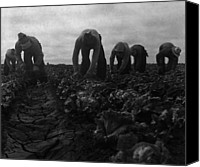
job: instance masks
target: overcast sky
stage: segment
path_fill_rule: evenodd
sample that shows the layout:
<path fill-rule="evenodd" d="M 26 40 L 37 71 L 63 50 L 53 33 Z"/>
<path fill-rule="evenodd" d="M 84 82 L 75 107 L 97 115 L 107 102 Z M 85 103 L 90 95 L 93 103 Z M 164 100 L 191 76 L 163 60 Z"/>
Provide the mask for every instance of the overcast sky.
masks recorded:
<path fill-rule="evenodd" d="M 5 53 L 8 48 L 13 48 L 17 39 L 17 33 L 22 32 L 31 36 L 35 36 L 41 42 L 45 56 L 45 62 L 56 64 L 61 63 L 72 64 L 71 60 L 75 41 L 76 39 L 83 30 L 88 28 L 95 29 L 102 35 L 102 40 L 108 64 L 111 51 L 115 44 L 120 41 L 127 42 L 131 46 L 134 44 L 142 44 L 146 49 L 149 55 L 148 60 L 147 58 L 148 63 L 155 63 L 155 56 L 158 52 L 158 49 L 161 44 L 165 42 L 171 42 L 178 46 L 182 49 L 180 60 L 181 63 L 185 63 L 185 1 L 175 1 L 173 2 L 162 2 L 140 3 L 105 4 L 87 5 L 48 6 L 38 7 L 28 7 L 6 8 L 2 8 L 1 21 L 1 62 L 3 62 Z"/>

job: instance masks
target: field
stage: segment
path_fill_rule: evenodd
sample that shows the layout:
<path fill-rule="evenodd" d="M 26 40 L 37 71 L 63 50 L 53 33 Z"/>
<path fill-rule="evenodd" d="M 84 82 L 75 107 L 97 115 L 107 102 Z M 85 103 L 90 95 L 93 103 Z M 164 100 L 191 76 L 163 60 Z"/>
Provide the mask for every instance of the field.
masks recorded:
<path fill-rule="evenodd" d="M 47 65 L 46 70 L 48 77 L 48 82 L 35 84 L 30 80 L 25 80 L 21 74 L 14 74 L 7 76 L 2 75 L 2 94 L 1 108 L 2 130 L 2 158 L 9 159 L 26 159 L 43 160 L 101 162 L 124 163 L 167 164 L 184 165 L 185 159 L 185 64 L 179 64 L 176 71 L 167 73 L 163 76 L 157 75 L 157 68 L 155 64 L 148 64 L 144 74 L 134 72 L 130 75 L 116 76 L 118 75 L 108 75 L 105 81 L 89 80 L 84 79 L 80 80 L 74 80 L 71 76 L 73 72 L 72 66 L 68 65 Z"/>

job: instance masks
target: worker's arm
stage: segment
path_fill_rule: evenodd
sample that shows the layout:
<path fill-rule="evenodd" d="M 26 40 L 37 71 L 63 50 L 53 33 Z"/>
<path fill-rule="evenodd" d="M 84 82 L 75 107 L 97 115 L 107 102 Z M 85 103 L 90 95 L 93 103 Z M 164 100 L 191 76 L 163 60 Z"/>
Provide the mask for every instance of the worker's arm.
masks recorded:
<path fill-rule="evenodd" d="M 131 53 L 129 48 L 127 45 L 125 48 L 125 51 L 121 66 L 120 67 L 118 72 L 121 73 L 126 67 L 130 59 L 130 57 Z"/>
<path fill-rule="evenodd" d="M 21 56 L 22 48 L 19 43 L 18 41 L 15 45 L 15 52 L 17 61 L 19 65 L 23 64 L 23 62 Z"/>
<path fill-rule="evenodd" d="M 74 71 L 74 72 L 78 72 L 78 60 L 79 54 L 81 47 L 81 41 L 80 37 L 76 40 L 74 49 L 73 53 L 72 60 Z"/>
<path fill-rule="evenodd" d="M 87 73 L 94 73 L 95 71 L 96 65 L 98 61 L 100 52 L 101 43 L 99 38 L 97 38 L 95 48 L 94 46 L 94 51 L 92 57 L 91 63 Z"/>
<path fill-rule="evenodd" d="M 110 58 L 110 72 L 113 73 L 114 62 L 115 58 L 115 52 L 116 51 L 112 50 Z"/>

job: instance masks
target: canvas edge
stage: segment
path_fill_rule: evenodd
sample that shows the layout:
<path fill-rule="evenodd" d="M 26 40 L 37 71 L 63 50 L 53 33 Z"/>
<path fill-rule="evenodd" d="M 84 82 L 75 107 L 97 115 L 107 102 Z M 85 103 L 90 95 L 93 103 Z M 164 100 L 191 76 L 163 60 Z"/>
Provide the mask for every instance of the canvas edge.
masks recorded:
<path fill-rule="evenodd" d="M 199 161 L 199 111 L 199 56 L 199 6 L 198 4 L 188 1 L 187 0 L 185 5 L 186 9 L 186 43 L 186 76 L 186 158 L 186 165 L 188 165 L 196 162 Z"/>

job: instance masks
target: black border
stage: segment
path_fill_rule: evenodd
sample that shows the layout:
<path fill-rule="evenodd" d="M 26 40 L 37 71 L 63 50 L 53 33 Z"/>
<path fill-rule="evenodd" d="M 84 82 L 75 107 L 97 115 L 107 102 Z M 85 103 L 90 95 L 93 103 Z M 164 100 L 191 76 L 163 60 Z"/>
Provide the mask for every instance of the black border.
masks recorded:
<path fill-rule="evenodd" d="M 2 149 L 2 142 L 1 144 L 2 138 L 2 125 L 1 127 L 2 123 L 1 118 L 2 120 L 1 113 L 1 106 L 0 108 L 0 159 L 1 157 L 2 153 L 1 155 Z M 1 23 L 2 25 L 1 19 L 0 20 L 0 33 L 1 31 Z M 1 71 L 0 73 L 0 85 L 2 80 L 1 77 Z M 1 87 L 0 89 L 0 103 L 1 101 Z M 0 54 L 1 52 L 1 39 L 0 41 Z M 2 11 L 0 7 L 0 18 L 1 18 L 1 11 Z M 0 40 L 1 38 L 1 32 L 0 34 Z M 0 70 L 1 68 L 1 62 L 0 64 Z M 1 61 L 1 57 L 0 59 Z"/>
<path fill-rule="evenodd" d="M 186 163 L 187 165 L 194 162 L 199 160 L 199 121 L 199 112 L 198 114 L 199 108 L 199 55 L 199 5 L 195 3 L 187 1 L 186 2 Z"/>
<path fill-rule="evenodd" d="M 58 6 L 70 6 L 74 5 L 72 6 L 83 5 L 98 5 L 109 4 L 107 5 L 112 4 L 117 4 L 132 3 L 130 4 L 135 3 L 152 3 L 167 2 L 180 2 L 182 1 L 183 2 L 187 0 L 167 0 L 161 1 L 163 0 L 159 0 L 157 1 L 141 1 L 143 2 L 139 1 L 129 2 L 124 1 L 120 2 L 110 2 L 106 3 L 104 2 L 100 3 L 90 2 L 92 3 L 73 4 L 74 3 L 70 4 L 63 4 L 57 5 L 59 4 L 53 5 L 54 4 L 50 5 L 39 5 L 23 6 L 5 6 L 1 7 L 0 5 L 0 8 L 14 8 L 18 7 L 16 8 L 21 7 L 43 7 Z"/>
<path fill-rule="evenodd" d="M 72 4 L 50 5 L 44 5 L 22 6 L 10 6 L 0 7 L 0 19 L 1 17 L 1 8 L 5 8 L 28 7 L 40 7 L 59 6 L 82 5 L 90 5 L 105 4 L 140 3 L 149 3 L 170 2 L 185 1 L 186 7 L 186 26 L 185 24 L 186 32 L 186 48 L 185 46 L 186 53 L 185 57 L 186 57 L 186 98 L 187 98 L 186 105 L 186 117 L 187 121 L 186 128 L 186 164 L 192 163 L 199 160 L 199 138 L 198 134 L 199 130 L 199 103 L 198 105 L 199 99 L 199 63 L 199 57 L 198 59 L 199 51 L 199 5 L 193 2 L 182 0 L 170 0 L 166 1 L 154 1 L 132 2 L 122 2 L 100 3 L 96 3 L 76 4 Z M 1 135 L 1 125 L 0 127 L 0 137 Z M 1 143 L 0 145 L 0 153 L 1 151 Z M 0 82 L 1 80 L 1 73 L 0 75 Z M 193 91 L 192 88 L 196 88 Z M 0 120 L 0 126 L 1 124 L 1 119 Z M 0 35 L 1 38 L 1 32 Z M 1 118 L 1 112 L 0 117 Z M 1 142 L 1 136 L 0 139 Z M 0 29 L 1 31 L 1 26 Z M 1 41 L 0 45 L 1 46 Z M 0 49 L 1 52 L 1 47 Z M 0 99 L 1 101 L 1 96 Z"/>

